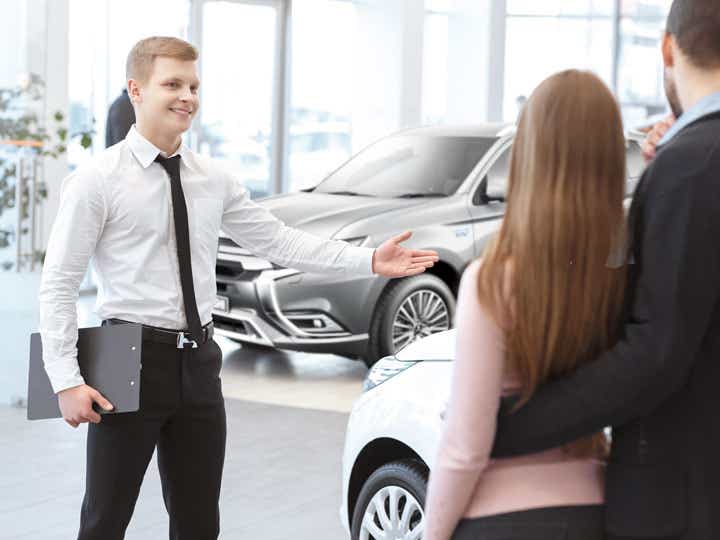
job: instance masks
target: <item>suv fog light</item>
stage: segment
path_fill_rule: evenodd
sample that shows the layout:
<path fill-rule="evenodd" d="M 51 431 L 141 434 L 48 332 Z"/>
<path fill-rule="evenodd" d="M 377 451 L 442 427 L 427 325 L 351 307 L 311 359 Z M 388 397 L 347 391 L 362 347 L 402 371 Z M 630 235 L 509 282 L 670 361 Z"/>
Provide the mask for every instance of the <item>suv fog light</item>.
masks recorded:
<path fill-rule="evenodd" d="M 388 356 L 379 360 L 372 366 L 367 375 L 363 385 L 363 391 L 367 391 L 379 385 L 407 369 L 418 363 L 417 361 L 402 361 L 393 356 Z"/>

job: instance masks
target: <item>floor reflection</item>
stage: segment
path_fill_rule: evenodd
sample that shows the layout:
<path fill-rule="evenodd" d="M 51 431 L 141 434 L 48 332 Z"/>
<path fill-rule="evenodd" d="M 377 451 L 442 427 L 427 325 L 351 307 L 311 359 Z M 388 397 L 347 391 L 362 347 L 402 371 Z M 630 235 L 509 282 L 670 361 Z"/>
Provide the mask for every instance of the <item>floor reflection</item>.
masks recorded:
<path fill-rule="evenodd" d="M 236 343 L 219 336 L 218 341 L 224 353 L 222 376 L 224 393 L 228 397 L 288 406 L 348 412 L 361 392 L 361 388 L 367 369 L 363 362 L 329 354 L 317 354 L 289 351 L 281 351 L 268 348 Z"/>
<path fill-rule="evenodd" d="M 271 348 L 237 343 L 227 338 L 218 336 L 216 340 L 223 351 L 223 366 L 221 375 L 225 397 L 286 406 L 345 412 L 349 412 L 353 403 L 361 393 L 362 382 L 368 371 L 363 362 L 335 355 L 276 350 Z M 99 324 L 97 316 L 93 313 L 95 296 L 81 296 L 78 306 L 80 326 L 95 326 Z"/>

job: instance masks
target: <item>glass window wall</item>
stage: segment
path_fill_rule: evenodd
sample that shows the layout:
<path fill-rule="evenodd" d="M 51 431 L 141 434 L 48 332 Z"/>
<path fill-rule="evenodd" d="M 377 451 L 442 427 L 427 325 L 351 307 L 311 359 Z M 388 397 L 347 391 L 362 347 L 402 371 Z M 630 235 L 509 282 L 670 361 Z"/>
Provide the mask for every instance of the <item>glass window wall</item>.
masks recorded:
<path fill-rule="evenodd" d="M 253 198 L 259 198 L 273 191 L 270 184 L 274 82 L 277 12 L 276 8 L 270 5 L 229 2 L 208 2 L 203 5 L 202 22 L 201 66 L 199 151 L 222 161 L 243 183 Z"/>
<path fill-rule="evenodd" d="M 359 40 L 356 9 L 353 3 L 334 0 L 302 0 L 293 3 L 291 56 L 292 60 L 291 77 L 291 91 L 288 140 L 287 187 L 289 191 L 309 188 L 316 185 L 350 156 L 353 149 L 352 135 L 353 99 L 359 97 L 355 91 L 355 81 L 358 75 L 358 64 L 354 61 Z"/>
<path fill-rule="evenodd" d="M 622 105 L 624 118 L 627 124 L 632 126 L 643 124 L 647 118 L 666 112 L 667 107 L 663 84 L 663 69 L 660 51 L 662 35 L 665 27 L 665 20 L 671 4 L 671 0 L 623 0 L 621 5 L 618 62 L 617 93 Z"/>
<path fill-rule="evenodd" d="M 673 0 L 548 0 L 541 2 L 530 0 L 507 0 L 507 23 L 504 108 L 504 118 L 509 121 L 515 120 L 524 100 L 540 81 L 554 72 L 569 68 L 591 69 L 601 76 L 615 92 L 621 104 L 624 121 L 627 127 L 635 127 L 651 121 L 653 117 L 666 111 L 667 107 L 663 89 L 660 44 L 667 14 Z"/>

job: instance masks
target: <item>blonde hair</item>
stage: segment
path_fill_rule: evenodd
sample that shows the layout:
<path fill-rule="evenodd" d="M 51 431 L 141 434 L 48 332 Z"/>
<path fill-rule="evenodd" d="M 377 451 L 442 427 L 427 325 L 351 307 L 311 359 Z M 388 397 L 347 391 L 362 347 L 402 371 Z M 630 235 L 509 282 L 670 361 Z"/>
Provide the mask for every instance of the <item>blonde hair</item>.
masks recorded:
<path fill-rule="evenodd" d="M 151 75 L 154 61 L 157 57 L 167 57 L 187 61 L 196 61 L 198 57 L 197 49 L 189 43 L 179 38 L 171 37 L 154 36 L 140 40 L 133 47 L 128 55 L 126 65 L 126 76 L 128 80 L 133 79 L 145 83 Z"/>
<path fill-rule="evenodd" d="M 591 360 L 617 340 L 624 296 L 625 268 L 608 268 L 608 258 L 623 240 L 625 223 L 622 203 L 625 191 L 626 167 L 625 142 L 619 108 L 607 86 L 596 76 L 588 72 L 569 70 L 550 76 L 533 93 L 523 110 L 512 150 L 506 213 L 500 231 L 486 251 L 478 280 L 478 294 L 482 304 L 506 330 L 508 369 L 518 376 L 522 386 L 520 406 L 526 402 L 541 383 L 571 372 L 580 363 Z M 596 453 L 604 439 L 600 435 L 567 445 L 576 453 Z"/>

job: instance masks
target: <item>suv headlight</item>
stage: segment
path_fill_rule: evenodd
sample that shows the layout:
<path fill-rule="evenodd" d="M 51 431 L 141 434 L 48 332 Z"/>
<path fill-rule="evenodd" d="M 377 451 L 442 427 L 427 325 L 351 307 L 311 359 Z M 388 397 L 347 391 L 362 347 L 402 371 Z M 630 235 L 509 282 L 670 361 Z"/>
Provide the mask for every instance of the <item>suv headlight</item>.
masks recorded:
<path fill-rule="evenodd" d="M 379 385 L 407 369 L 418 363 L 417 361 L 402 361 L 393 356 L 387 356 L 377 361 L 369 371 L 363 385 L 363 391 L 367 391 Z"/>

